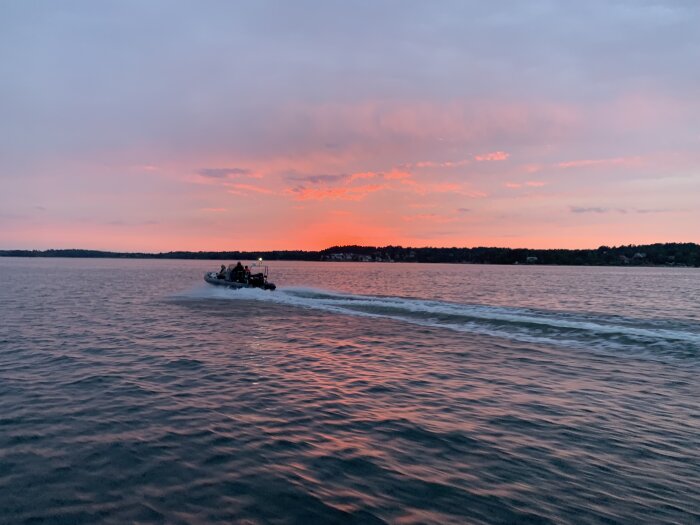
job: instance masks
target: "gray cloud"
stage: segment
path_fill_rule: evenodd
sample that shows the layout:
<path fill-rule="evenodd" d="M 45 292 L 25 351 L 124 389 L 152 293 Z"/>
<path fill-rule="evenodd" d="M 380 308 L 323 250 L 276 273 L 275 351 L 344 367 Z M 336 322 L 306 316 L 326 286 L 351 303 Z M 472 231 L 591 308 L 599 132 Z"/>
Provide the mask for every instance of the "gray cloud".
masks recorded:
<path fill-rule="evenodd" d="M 595 213 L 599 214 L 612 213 L 618 213 L 622 214 L 633 213 L 641 214 L 664 213 L 671 211 L 667 209 L 643 209 L 635 208 L 631 209 L 621 208 L 591 207 L 584 207 L 570 206 L 570 211 L 577 214 L 588 213 Z"/>
<path fill-rule="evenodd" d="M 246 175 L 251 173 L 250 169 L 238 168 L 203 168 L 198 170 L 197 169 L 197 173 L 202 176 L 210 178 L 221 179 L 239 175 Z"/>
<path fill-rule="evenodd" d="M 318 174 L 306 175 L 288 174 L 286 178 L 291 181 L 300 182 L 307 182 L 314 185 L 323 184 L 330 184 L 344 182 L 350 179 L 350 175 L 344 174 Z"/>
<path fill-rule="evenodd" d="M 608 209 L 610 208 L 596 207 L 581 207 L 571 206 L 569 210 L 573 213 L 597 213 L 599 214 L 608 213 L 613 210 Z"/>

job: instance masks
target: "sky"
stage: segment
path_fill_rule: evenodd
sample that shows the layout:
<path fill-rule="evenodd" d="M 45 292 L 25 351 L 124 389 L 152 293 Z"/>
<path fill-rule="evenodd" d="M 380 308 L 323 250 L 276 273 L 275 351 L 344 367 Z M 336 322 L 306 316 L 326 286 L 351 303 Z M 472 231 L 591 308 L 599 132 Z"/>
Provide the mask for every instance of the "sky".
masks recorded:
<path fill-rule="evenodd" d="M 658 242 L 700 242 L 700 3 L 696 1 L 376 1 L 327 1 L 29 0 L 0 0 L 0 249 L 86 248 L 125 251 L 322 249 L 333 245 L 482 246 L 577 248 Z"/>

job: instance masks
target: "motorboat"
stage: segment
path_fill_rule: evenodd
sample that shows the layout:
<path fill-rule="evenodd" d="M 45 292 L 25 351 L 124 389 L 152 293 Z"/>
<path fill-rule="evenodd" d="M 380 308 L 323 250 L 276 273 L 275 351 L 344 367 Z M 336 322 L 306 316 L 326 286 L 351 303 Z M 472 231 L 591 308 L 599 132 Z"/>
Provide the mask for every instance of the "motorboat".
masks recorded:
<path fill-rule="evenodd" d="M 237 276 L 231 265 L 225 272 L 208 272 L 204 275 L 204 279 L 207 283 L 219 286 L 224 286 L 231 289 L 254 288 L 258 288 L 271 291 L 276 289 L 276 285 L 268 281 L 268 266 L 254 265 L 250 268 L 250 272 L 247 276 L 243 273 Z M 223 278 L 219 276 L 223 274 Z"/>

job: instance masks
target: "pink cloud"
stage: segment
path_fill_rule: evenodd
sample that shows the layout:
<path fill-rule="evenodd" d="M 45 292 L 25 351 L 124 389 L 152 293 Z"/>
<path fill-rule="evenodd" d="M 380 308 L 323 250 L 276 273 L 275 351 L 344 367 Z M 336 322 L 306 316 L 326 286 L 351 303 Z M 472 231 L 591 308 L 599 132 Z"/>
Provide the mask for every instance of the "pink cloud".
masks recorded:
<path fill-rule="evenodd" d="M 458 192 L 462 190 L 462 185 L 455 183 L 451 183 L 447 182 L 445 183 L 437 183 L 425 184 L 424 187 L 428 189 L 429 192 L 436 193 L 454 192 Z"/>
<path fill-rule="evenodd" d="M 432 213 L 427 213 L 425 214 L 418 214 L 406 216 L 402 216 L 402 220 L 406 222 L 416 222 L 442 224 L 454 222 L 458 221 L 459 219 L 455 217 L 443 216 L 438 214 Z"/>
<path fill-rule="evenodd" d="M 411 164 L 405 164 L 404 166 L 408 168 L 453 168 L 460 167 L 468 165 L 471 161 L 468 159 L 464 159 L 456 161 L 444 161 L 440 162 L 436 161 L 422 161 Z"/>
<path fill-rule="evenodd" d="M 157 171 L 160 169 L 158 166 L 149 164 L 146 164 L 142 165 L 136 165 L 132 168 L 138 171 L 145 171 L 152 172 Z"/>
<path fill-rule="evenodd" d="M 566 169 L 569 168 L 576 168 L 596 166 L 624 166 L 639 165 L 642 161 L 641 157 L 636 156 L 634 157 L 622 157 L 598 159 L 585 159 L 562 162 L 556 164 L 557 167 Z"/>
<path fill-rule="evenodd" d="M 508 159 L 511 155 L 509 153 L 501 151 L 497 151 L 474 156 L 475 160 L 480 162 L 485 161 L 502 161 Z"/>
<path fill-rule="evenodd" d="M 490 99 L 475 99 L 434 102 L 423 100 L 392 101 L 383 99 L 374 99 L 356 103 L 296 104 L 281 109 L 270 128 L 265 128 L 266 137 L 271 141 L 293 145 L 293 156 L 302 150 L 306 154 L 322 155 L 329 159 L 343 157 L 345 161 L 373 155 L 398 163 L 400 158 L 409 155 L 433 155 L 446 148 L 471 146 L 480 150 L 493 143 L 532 141 L 534 135 L 539 142 L 555 141 L 580 132 L 582 117 L 580 109 L 576 106 L 539 102 L 505 101 Z M 482 160 L 505 160 L 508 154 L 502 151 L 486 149 L 487 153 L 476 155 Z M 421 161 L 422 167 L 455 167 L 467 159 L 448 162 L 428 160 Z M 318 150 L 316 145 L 330 142 L 339 144 L 338 148 Z M 289 139 L 289 129 L 296 131 L 294 141 Z M 303 116 L 304 126 L 299 130 L 299 116 Z"/>
<path fill-rule="evenodd" d="M 527 164 L 523 166 L 524 171 L 527 173 L 531 174 L 536 173 L 542 170 L 542 166 L 538 164 Z"/>
<path fill-rule="evenodd" d="M 353 173 L 350 177 L 348 181 L 348 182 L 352 182 L 359 179 L 365 179 L 374 178 L 378 175 L 377 174 L 373 172 L 359 172 L 357 173 Z"/>
<path fill-rule="evenodd" d="M 412 178 L 412 174 L 408 172 L 396 169 L 392 169 L 391 171 L 383 174 L 384 178 L 388 180 L 407 180 Z"/>
<path fill-rule="evenodd" d="M 307 188 L 303 187 L 297 188 L 287 189 L 286 193 L 291 195 L 297 200 L 346 200 L 357 201 L 361 200 L 372 193 L 385 189 L 386 185 L 364 185 L 366 186 L 326 188 Z"/>
<path fill-rule="evenodd" d="M 517 189 L 525 187 L 542 187 L 546 185 L 546 183 L 541 181 L 527 181 L 522 183 L 508 182 L 504 183 L 504 187 L 511 189 Z"/>
<path fill-rule="evenodd" d="M 433 193 L 452 193 L 472 198 L 482 198 L 487 196 L 486 193 L 468 188 L 465 184 L 447 182 L 435 183 L 425 183 L 417 181 L 413 179 L 405 179 L 400 182 L 411 190 L 411 191 L 420 195 L 425 195 Z"/>
<path fill-rule="evenodd" d="M 267 188 L 253 185 L 240 183 L 227 185 L 232 189 L 228 192 L 235 194 L 241 194 L 241 192 L 251 192 L 263 194 L 275 194 L 274 191 Z"/>

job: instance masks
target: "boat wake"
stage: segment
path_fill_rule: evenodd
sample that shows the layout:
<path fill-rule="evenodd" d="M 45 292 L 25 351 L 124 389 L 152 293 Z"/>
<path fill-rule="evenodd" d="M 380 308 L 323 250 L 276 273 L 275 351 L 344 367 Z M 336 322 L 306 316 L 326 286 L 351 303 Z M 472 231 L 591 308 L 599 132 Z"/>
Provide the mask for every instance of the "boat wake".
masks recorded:
<path fill-rule="evenodd" d="M 700 324 L 673 320 L 651 319 L 638 319 L 621 316 L 542 310 L 518 307 L 504 307 L 475 304 L 463 304 L 411 298 L 361 295 L 298 287 L 281 288 L 272 293 L 257 289 L 229 290 L 203 286 L 179 296 L 194 299 L 253 300 L 348 315 L 387 318 L 428 327 L 442 328 L 456 331 L 502 337 L 518 341 L 582 347 L 595 350 L 628 351 L 648 353 L 657 357 L 664 356 L 691 358 L 700 357 Z"/>

